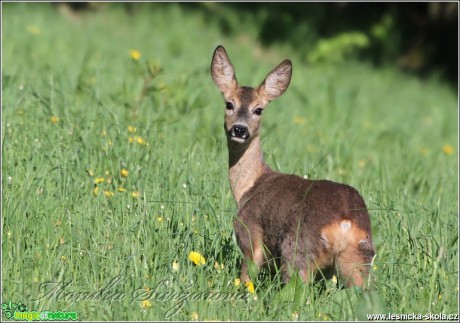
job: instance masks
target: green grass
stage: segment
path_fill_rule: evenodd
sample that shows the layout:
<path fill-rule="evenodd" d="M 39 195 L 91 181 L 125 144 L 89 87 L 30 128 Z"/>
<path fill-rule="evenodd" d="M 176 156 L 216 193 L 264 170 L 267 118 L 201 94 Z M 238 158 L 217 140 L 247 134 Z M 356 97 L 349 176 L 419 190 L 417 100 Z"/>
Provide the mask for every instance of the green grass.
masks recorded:
<path fill-rule="evenodd" d="M 392 67 L 378 69 L 353 61 L 332 65 L 306 65 L 298 58 L 306 53 L 279 46 L 262 51 L 248 18 L 233 36 L 223 36 L 218 21 L 198 11 L 189 11 L 176 4 L 153 5 L 152 10 L 136 10 L 131 15 L 112 5 L 71 19 L 45 4 L 8 3 L 3 5 L 2 138 L 2 301 L 24 302 L 30 310 L 77 311 L 81 320 L 161 320 L 166 319 L 185 320 L 351 320 L 368 313 L 457 313 L 458 309 L 458 117 L 456 93 L 434 78 L 422 80 L 402 74 Z M 248 297 L 244 287 L 232 284 L 239 275 L 240 252 L 233 237 L 232 220 L 237 210 L 227 180 L 227 151 L 223 128 L 224 104 L 210 77 L 209 67 L 213 49 L 220 43 L 226 46 L 241 83 L 255 85 L 285 57 L 293 59 L 294 73 L 290 88 L 283 97 L 273 102 L 264 115 L 262 134 L 265 159 L 276 170 L 352 184 L 362 193 L 370 210 L 374 240 L 377 250 L 370 291 L 337 288 L 332 281 L 305 286 L 294 280 L 282 289 L 278 279 L 261 275 L 255 279 L 255 294 Z M 246 300 L 192 300 L 199 293 L 235 293 Z M 77 293 L 97 293 L 118 276 L 115 286 L 93 300 L 77 300 Z M 151 297 L 151 308 L 141 308 L 140 295 L 146 289 L 168 293 Z M 198 251 L 206 257 L 206 265 L 197 267 L 188 260 L 189 251 Z M 51 292 L 53 285 L 45 282 L 65 282 L 65 293 Z M 140 61 L 130 59 L 131 48 L 141 52 Z M 94 190 L 96 177 L 104 177 L 96 196 Z M 122 168 L 130 171 L 126 178 L 119 175 Z M 178 299 L 188 292 L 193 294 L 186 301 Z M 171 267 L 175 261 L 181 266 L 177 272 Z M 129 125 L 136 128 L 135 134 L 128 131 Z M 102 191 L 115 193 L 107 198 Z"/>

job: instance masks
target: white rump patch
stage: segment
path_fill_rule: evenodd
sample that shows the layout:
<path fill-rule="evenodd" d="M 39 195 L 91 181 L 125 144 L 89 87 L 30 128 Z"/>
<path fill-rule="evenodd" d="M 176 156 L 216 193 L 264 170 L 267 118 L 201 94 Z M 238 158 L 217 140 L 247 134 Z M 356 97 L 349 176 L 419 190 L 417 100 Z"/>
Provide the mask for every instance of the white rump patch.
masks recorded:
<path fill-rule="evenodd" d="M 347 220 L 342 220 L 344 221 L 341 221 L 340 226 L 343 234 L 344 233 L 350 231 L 351 227 L 351 222 Z"/>

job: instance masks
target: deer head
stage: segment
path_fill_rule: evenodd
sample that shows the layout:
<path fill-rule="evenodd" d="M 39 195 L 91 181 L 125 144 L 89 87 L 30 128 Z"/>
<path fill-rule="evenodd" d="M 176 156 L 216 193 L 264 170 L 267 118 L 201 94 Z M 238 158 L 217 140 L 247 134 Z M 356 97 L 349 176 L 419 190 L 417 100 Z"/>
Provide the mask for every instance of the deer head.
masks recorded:
<path fill-rule="evenodd" d="M 225 124 L 224 125 L 228 141 L 242 144 L 246 144 L 252 141 L 252 139 L 258 136 L 261 116 L 268 103 L 280 96 L 285 92 L 289 85 L 292 74 L 292 65 L 290 60 L 285 60 L 270 72 L 260 86 L 256 88 L 239 85 L 235 73 L 234 68 L 223 46 L 218 46 L 215 50 L 213 55 L 211 67 L 212 79 L 222 93 L 226 104 Z"/>

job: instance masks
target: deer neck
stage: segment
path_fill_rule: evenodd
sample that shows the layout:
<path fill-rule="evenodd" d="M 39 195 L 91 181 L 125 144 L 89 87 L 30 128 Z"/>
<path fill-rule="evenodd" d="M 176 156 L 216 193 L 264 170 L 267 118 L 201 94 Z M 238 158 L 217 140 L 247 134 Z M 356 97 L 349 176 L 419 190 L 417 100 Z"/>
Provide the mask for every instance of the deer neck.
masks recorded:
<path fill-rule="evenodd" d="M 228 141 L 229 157 L 229 177 L 231 189 L 236 202 L 239 208 L 241 198 L 254 184 L 257 179 L 265 172 L 269 171 L 269 167 L 265 164 L 258 135 L 246 145 L 246 144 L 241 145 L 232 141 Z"/>

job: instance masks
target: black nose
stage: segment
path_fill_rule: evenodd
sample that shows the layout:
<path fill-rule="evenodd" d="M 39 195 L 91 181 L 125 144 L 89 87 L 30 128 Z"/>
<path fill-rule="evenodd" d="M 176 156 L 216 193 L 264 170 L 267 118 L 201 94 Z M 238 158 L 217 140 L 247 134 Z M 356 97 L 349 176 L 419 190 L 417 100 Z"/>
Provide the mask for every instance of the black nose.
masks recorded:
<path fill-rule="evenodd" d="M 234 125 L 231 129 L 231 134 L 233 137 L 237 137 L 243 139 L 247 139 L 249 136 L 249 132 L 247 127 L 243 125 Z"/>

